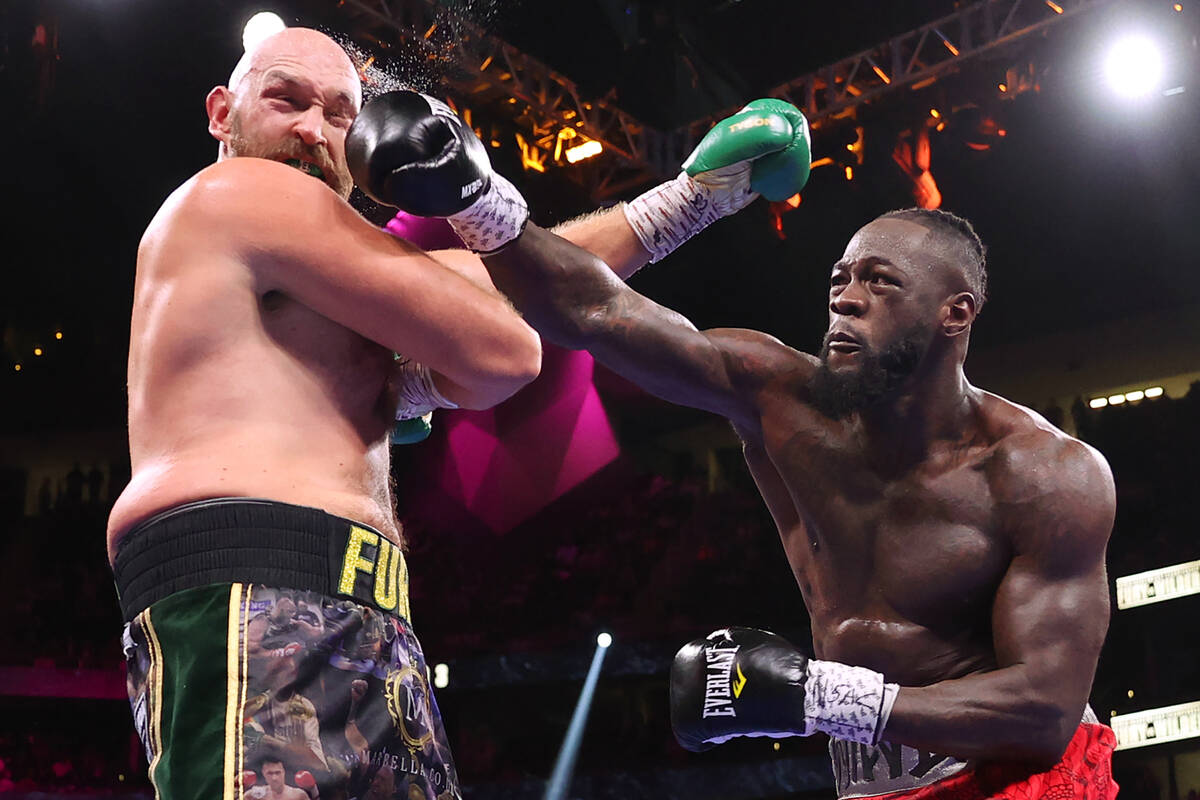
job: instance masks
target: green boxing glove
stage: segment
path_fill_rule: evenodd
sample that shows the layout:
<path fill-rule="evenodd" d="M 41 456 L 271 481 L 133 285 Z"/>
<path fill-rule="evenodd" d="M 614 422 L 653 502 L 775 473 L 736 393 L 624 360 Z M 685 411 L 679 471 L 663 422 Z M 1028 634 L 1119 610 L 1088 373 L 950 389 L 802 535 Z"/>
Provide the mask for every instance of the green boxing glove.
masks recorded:
<path fill-rule="evenodd" d="M 719 122 L 708 132 L 685 162 L 678 177 L 640 196 L 624 207 L 626 219 L 651 257 L 651 262 L 657 262 L 708 225 L 745 207 L 761 194 L 771 200 L 783 200 L 798 192 L 807 180 L 811 162 L 809 129 L 803 114 L 791 104 L 773 97 L 753 101 L 736 114 Z"/>
<path fill-rule="evenodd" d="M 751 189 L 772 202 L 780 202 L 798 193 L 807 182 L 811 166 L 811 140 L 807 120 L 798 108 L 787 102 L 773 98 L 766 98 L 751 102 L 746 108 L 774 114 L 784 118 L 792 125 L 791 139 L 783 149 L 772 152 L 753 161 L 750 182 Z"/>

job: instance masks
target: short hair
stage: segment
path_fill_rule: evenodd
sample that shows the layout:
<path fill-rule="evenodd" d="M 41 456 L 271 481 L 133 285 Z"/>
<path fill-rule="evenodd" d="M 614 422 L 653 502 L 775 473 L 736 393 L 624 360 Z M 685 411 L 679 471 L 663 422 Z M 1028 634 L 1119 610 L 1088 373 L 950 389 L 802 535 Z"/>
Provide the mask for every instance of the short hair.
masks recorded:
<path fill-rule="evenodd" d="M 987 298 L 988 281 L 986 266 L 986 248 L 970 222 L 964 218 L 942 209 L 928 209 L 917 207 L 892 210 L 882 215 L 878 219 L 895 218 L 917 221 L 944 235 L 956 237 L 965 242 L 972 258 L 965 271 L 969 286 L 975 296 L 977 312 L 982 308 Z"/>

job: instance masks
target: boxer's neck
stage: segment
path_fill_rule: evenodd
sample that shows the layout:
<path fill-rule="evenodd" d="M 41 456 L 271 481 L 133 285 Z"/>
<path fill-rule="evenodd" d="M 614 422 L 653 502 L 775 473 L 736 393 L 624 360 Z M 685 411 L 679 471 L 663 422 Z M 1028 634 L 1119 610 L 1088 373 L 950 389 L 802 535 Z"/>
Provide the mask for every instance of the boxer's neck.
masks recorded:
<path fill-rule="evenodd" d="M 970 436 L 978 392 L 966 379 L 961 359 L 947 352 L 947 358 L 931 359 L 907 380 L 894 396 L 874 407 L 866 409 L 860 414 L 860 429 L 865 450 L 872 461 L 895 468 L 907 468 L 926 461 L 931 453 L 946 444 L 957 445 Z"/>

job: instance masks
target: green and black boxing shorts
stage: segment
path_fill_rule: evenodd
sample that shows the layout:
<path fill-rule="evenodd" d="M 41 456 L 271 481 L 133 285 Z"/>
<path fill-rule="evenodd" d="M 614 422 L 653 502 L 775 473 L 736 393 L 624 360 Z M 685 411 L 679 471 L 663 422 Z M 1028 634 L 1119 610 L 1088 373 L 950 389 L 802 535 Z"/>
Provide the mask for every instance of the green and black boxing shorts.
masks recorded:
<path fill-rule="evenodd" d="M 119 546 L 113 570 L 126 624 L 123 639 L 127 668 L 127 687 L 137 730 L 144 743 L 157 800 L 256 800 L 270 796 L 299 800 L 351 800 L 369 797 L 402 800 L 459 800 L 459 785 L 424 656 L 409 619 L 407 565 L 399 547 L 368 526 L 311 508 L 246 498 L 225 498 L 185 504 L 158 515 L 130 531 Z"/>

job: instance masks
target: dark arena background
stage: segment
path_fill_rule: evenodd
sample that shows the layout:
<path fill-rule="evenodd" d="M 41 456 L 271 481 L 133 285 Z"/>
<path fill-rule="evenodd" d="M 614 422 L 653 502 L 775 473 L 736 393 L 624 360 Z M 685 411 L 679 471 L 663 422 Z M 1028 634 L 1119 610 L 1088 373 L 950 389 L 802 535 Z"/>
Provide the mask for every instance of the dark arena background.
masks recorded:
<path fill-rule="evenodd" d="M 632 279 L 633 287 L 706 327 L 753 327 L 814 353 L 826 326 L 828 273 L 852 232 L 880 212 L 912 205 L 944 208 L 971 219 L 989 249 L 991 300 L 975 327 L 966 371 L 973 383 L 1029 406 L 1105 454 L 1115 473 L 1119 511 L 1107 558 L 1113 613 L 1090 703 L 1118 731 L 1115 777 L 1129 800 L 1196 800 L 1200 779 L 1200 544 L 1195 507 L 1200 456 L 1200 2 L 1157 0 L 844 0 L 275 0 L 11 0 L 0 7 L 4 187 L 0 380 L 0 795 L 153 798 L 125 695 L 119 611 L 103 544 L 107 511 L 129 477 L 125 372 L 137 240 L 165 196 L 217 156 L 205 127 L 204 94 L 225 80 L 242 51 L 243 28 L 257 11 L 341 35 L 354 46 L 370 90 L 408 84 L 446 97 L 488 145 L 493 163 L 527 194 L 536 222 L 547 226 L 630 197 L 669 176 L 713 122 L 755 97 L 782 96 L 804 109 L 813 126 L 815 168 L 802 194 L 775 205 L 761 200 Z M 825 737 L 739 740 L 699 756 L 677 746 L 668 724 L 667 669 L 680 644 L 726 623 L 768 628 L 810 648 L 807 616 L 774 527 L 725 421 L 660 402 L 593 363 L 588 355 L 548 348 L 542 377 L 494 411 L 435 413 L 429 440 L 392 449 L 398 504 L 409 544 L 413 617 L 429 660 L 467 799 L 544 797 L 561 749 L 575 758 L 566 796 L 582 798 L 834 798 Z M 364 214 L 380 223 L 391 214 L 354 195 Z M 413 239 L 435 234 L 413 221 Z"/>

